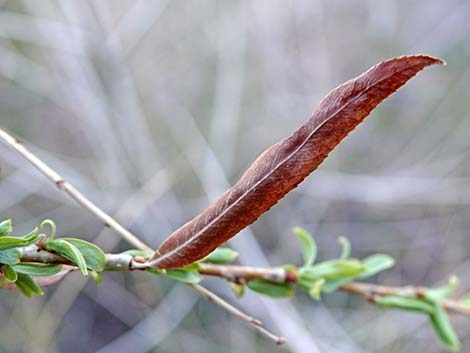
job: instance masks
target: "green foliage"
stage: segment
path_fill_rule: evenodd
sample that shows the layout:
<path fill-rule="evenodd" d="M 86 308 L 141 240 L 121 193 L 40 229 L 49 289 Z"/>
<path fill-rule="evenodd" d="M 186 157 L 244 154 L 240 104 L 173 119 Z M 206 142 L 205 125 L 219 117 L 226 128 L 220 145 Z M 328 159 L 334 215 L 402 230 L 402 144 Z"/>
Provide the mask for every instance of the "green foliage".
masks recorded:
<path fill-rule="evenodd" d="M 147 271 L 156 275 L 162 275 L 177 281 L 190 284 L 194 284 L 199 283 L 202 279 L 201 275 L 197 272 L 196 268 L 195 270 L 191 265 L 184 268 L 179 269 L 165 270 L 161 270 L 152 268 L 148 268 Z"/>
<path fill-rule="evenodd" d="M 87 266 L 86 261 L 83 255 L 77 247 L 71 243 L 65 240 L 59 239 L 55 240 L 53 239 L 49 239 L 45 242 L 44 247 L 46 250 L 55 252 L 60 255 L 66 258 L 76 264 L 83 276 L 87 276 L 88 274 Z"/>
<path fill-rule="evenodd" d="M 42 290 L 32 278 L 31 276 L 24 274 L 18 273 L 16 283 L 15 281 L 16 286 L 25 296 L 30 297 L 34 295 L 34 294 L 38 295 L 42 295 L 44 294 Z"/>
<path fill-rule="evenodd" d="M 62 266 L 57 264 L 52 264 L 30 263 L 23 263 L 12 266 L 12 268 L 18 273 L 36 277 L 39 276 L 51 276 L 56 274 L 60 272 Z"/>
<path fill-rule="evenodd" d="M 358 280 L 366 279 L 390 268 L 395 264 L 395 260 L 390 256 L 382 254 L 374 254 L 362 260 L 350 258 L 351 248 L 350 242 L 344 237 L 337 239 L 342 248 L 340 259 L 325 261 L 314 265 L 316 250 L 315 243 L 311 234 L 300 228 L 294 228 L 294 233 L 300 241 L 305 265 L 299 269 L 299 287 L 305 291 L 315 300 L 321 300 L 321 293 L 329 293 L 333 292 L 343 285 Z M 460 343 L 453 329 L 447 314 L 443 307 L 443 303 L 454 291 L 458 284 L 457 277 L 451 277 L 448 284 L 442 287 L 425 289 L 423 296 L 404 296 L 398 295 L 374 296 L 373 299 L 378 306 L 385 309 L 396 309 L 420 313 L 428 315 L 433 329 L 441 345 L 450 352 L 459 351 Z M 470 308 L 470 295 L 461 299 L 462 303 Z"/>
<path fill-rule="evenodd" d="M 316 258 L 317 252 L 317 246 L 315 242 L 313 237 L 304 229 L 300 227 L 293 227 L 293 231 L 295 235 L 301 243 L 302 251 L 304 262 L 304 267 L 308 267 L 313 264 Z"/>
<path fill-rule="evenodd" d="M 227 264 L 232 262 L 238 257 L 238 253 L 235 251 L 229 248 L 224 247 L 220 247 L 215 250 L 210 254 L 208 256 L 201 260 L 201 262 L 206 262 L 216 264 Z"/>
<path fill-rule="evenodd" d="M 432 327 L 435 333 L 443 347 L 448 350 L 452 352 L 457 352 L 460 348 L 460 342 L 457 336 L 454 331 L 447 314 L 444 309 L 440 305 L 436 305 L 435 310 L 433 314 L 429 315 Z"/>
<path fill-rule="evenodd" d="M 36 227 L 33 231 L 23 236 L 19 237 L 4 236 L 0 237 L 0 250 L 4 250 L 22 247 L 33 244 L 39 240 L 42 236 L 37 234 L 37 229 Z"/>
<path fill-rule="evenodd" d="M 411 297 L 407 297 L 392 295 L 388 296 L 378 296 L 375 300 L 378 306 L 385 309 L 398 309 L 408 311 L 420 312 L 428 314 L 433 314 L 436 308 L 431 304 L 420 298 Z"/>
<path fill-rule="evenodd" d="M 13 231 L 11 218 L 0 223 L 0 237 L 8 236 Z"/>
<path fill-rule="evenodd" d="M 0 264 L 3 264 L 14 265 L 20 262 L 21 252 L 17 249 L 9 249 L 1 251 L 0 252 Z"/>
<path fill-rule="evenodd" d="M 275 298 L 286 298 L 290 297 L 294 294 L 294 290 L 290 284 L 282 283 L 278 283 L 262 279 L 254 279 L 247 284 L 247 287 L 256 292 Z"/>
<path fill-rule="evenodd" d="M 47 237 L 39 245 L 44 249 L 53 252 L 71 261 L 80 271 L 84 275 L 90 275 L 94 279 L 96 283 L 101 283 L 102 277 L 100 272 L 104 270 L 106 259 L 105 255 L 101 249 L 92 243 L 80 239 L 72 238 L 68 238 L 54 239 L 56 234 L 56 227 L 53 221 L 49 220 L 43 221 L 39 227 L 40 230 L 45 230 L 46 226 L 50 228 L 50 235 L 48 238 L 44 233 L 38 234 L 38 228 L 25 235 L 16 237 L 10 235 L 13 230 L 11 220 L 7 220 L 0 223 L 0 270 L 4 277 L 4 281 L 15 284 L 20 291 L 27 296 L 40 295 L 44 293 L 34 280 L 34 277 L 47 277 L 55 275 L 61 271 L 62 265 L 58 264 L 50 264 L 21 262 L 21 248 L 37 243 L 41 238 Z"/>
<path fill-rule="evenodd" d="M 85 260 L 87 268 L 94 271 L 99 272 L 103 271 L 106 263 L 106 258 L 104 252 L 96 245 L 81 239 L 71 238 L 61 238 L 61 240 L 66 241 L 70 244 L 74 246 L 82 255 Z"/>
<path fill-rule="evenodd" d="M 241 284 L 236 283 L 232 282 L 230 284 L 230 288 L 236 297 L 239 298 L 243 297 L 245 291 L 245 287 Z"/>

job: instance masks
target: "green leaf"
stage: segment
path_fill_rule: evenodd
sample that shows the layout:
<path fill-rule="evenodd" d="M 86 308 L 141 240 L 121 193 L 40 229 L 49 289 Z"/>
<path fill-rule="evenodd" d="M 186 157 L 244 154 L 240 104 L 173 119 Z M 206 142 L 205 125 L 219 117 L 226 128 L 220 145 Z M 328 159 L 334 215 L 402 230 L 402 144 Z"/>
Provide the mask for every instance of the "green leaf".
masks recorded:
<path fill-rule="evenodd" d="M 444 348 L 451 352 L 455 352 L 459 351 L 460 347 L 460 343 L 458 338 L 456 334 L 453 329 L 447 314 L 444 309 L 440 305 L 436 305 L 434 313 L 429 316 L 434 331 L 440 342 Z"/>
<path fill-rule="evenodd" d="M 5 264 L 12 265 L 16 264 L 20 262 L 21 254 L 21 253 L 18 249 L 12 248 L 14 249 L 11 249 L 0 251 L 0 264 Z"/>
<path fill-rule="evenodd" d="M 325 278 L 327 280 L 335 280 L 358 275 L 364 271 L 364 267 L 360 261 L 356 259 L 349 259 L 347 260 L 332 260 L 323 262 L 307 268 L 301 268 L 299 272 L 300 282 L 308 285 L 308 283 L 313 282 L 321 278 Z"/>
<path fill-rule="evenodd" d="M 97 246 L 87 241 L 81 239 L 71 238 L 59 238 L 64 240 L 73 245 L 80 251 L 84 258 L 86 262 L 87 268 L 95 271 L 99 272 L 103 271 L 106 263 L 106 257 L 103 251 Z"/>
<path fill-rule="evenodd" d="M 241 298 L 244 294 L 245 287 L 244 286 L 244 285 L 239 284 L 231 282 L 230 284 L 230 288 L 237 298 Z"/>
<path fill-rule="evenodd" d="M 67 241 L 62 239 L 49 240 L 50 239 L 45 242 L 44 248 L 47 250 L 53 251 L 66 258 L 73 262 L 79 269 L 83 276 L 88 276 L 87 266 L 86 262 L 82 254 L 76 246 Z"/>
<path fill-rule="evenodd" d="M 340 254 L 340 259 L 344 259 L 343 260 L 347 259 L 350 255 L 351 249 L 351 245 L 349 241 L 346 237 L 339 237 L 337 241 L 341 245 L 342 249 L 341 256 Z"/>
<path fill-rule="evenodd" d="M 326 282 L 324 278 L 322 278 L 313 282 L 308 292 L 309 296 L 313 299 L 319 301 L 321 300 L 321 296 L 322 288 Z"/>
<path fill-rule="evenodd" d="M 18 277 L 17 274 L 13 268 L 9 265 L 4 265 L 1 269 L 2 272 L 5 278 L 8 282 L 14 282 L 16 281 Z"/>
<path fill-rule="evenodd" d="M 200 269 L 200 264 L 197 262 L 190 264 L 183 267 L 182 268 L 178 268 L 178 270 L 189 271 L 196 271 Z"/>
<path fill-rule="evenodd" d="M 247 287 L 256 292 L 275 298 L 287 298 L 292 296 L 294 292 L 292 286 L 288 284 L 274 282 L 262 279 L 255 279 L 247 283 Z"/>
<path fill-rule="evenodd" d="M 11 218 L 7 220 L 3 221 L 0 224 L 0 237 L 8 236 L 13 231 Z"/>
<path fill-rule="evenodd" d="M 304 261 L 304 267 L 308 267 L 312 265 L 316 259 L 317 251 L 317 246 L 312 236 L 309 232 L 304 229 L 300 227 L 293 227 L 293 231 L 295 235 L 299 240 L 301 244 L 302 248 L 302 252 Z"/>
<path fill-rule="evenodd" d="M 237 258 L 238 254 L 237 252 L 229 248 L 223 247 L 221 247 L 216 249 L 201 261 L 202 262 L 207 262 L 217 264 L 225 264 L 233 262 L 233 261 Z"/>
<path fill-rule="evenodd" d="M 379 307 L 389 309 L 389 308 L 417 312 L 425 313 L 429 314 L 433 314 L 435 310 L 435 307 L 424 300 L 419 298 L 408 297 L 404 297 L 389 295 L 391 296 L 377 297 L 376 302 Z"/>
<path fill-rule="evenodd" d="M 23 247 L 34 243 L 40 238 L 43 236 L 37 234 L 37 229 L 36 227 L 33 231 L 21 237 L 12 237 L 8 236 L 0 237 L 0 250 L 5 250 L 13 248 Z"/>
<path fill-rule="evenodd" d="M 345 284 L 352 282 L 356 276 L 350 276 L 352 277 L 335 280 L 330 280 L 325 283 L 322 287 L 322 292 L 327 293 L 331 293 L 335 291 L 340 287 Z"/>
<path fill-rule="evenodd" d="M 25 295 L 29 297 L 33 296 L 35 294 L 39 295 L 43 295 L 44 294 L 42 290 L 32 278 L 28 275 L 18 273 L 18 278 L 16 282 L 15 283 L 16 287 Z"/>
<path fill-rule="evenodd" d="M 440 287 L 438 288 L 426 289 L 424 296 L 425 299 L 432 303 L 438 303 L 447 298 L 452 294 L 458 285 L 459 282 L 457 277 L 453 276 L 449 278 L 449 282 L 447 286 Z"/>
<path fill-rule="evenodd" d="M 51 276 L 56 274 L 60 272 L 62 266 L 57 264 L 53 264 L 31 263 L 21 263 L 14 266 L 13 267 L 16 272 L 27 275 L 34 276 Z"/>
<path fill-rule="evenodd" d="M 167 272 L 162 274 L 164 275 L 175 280 L 186 283 L 194 284 L 198 283 L 203 279 L 197 271 L 187 271 L 179 269 L 173 269 L 171 270 L 167 270 L 165 271 Z"/>
<path fill-rule="evenodd" d="M 362 279 L 370 277 L 389 268 L 393 267 L 395 263 L 394 259 L 388 255 L 380 254 L 376 254 L 368 257 L 362 260 L 362 264 L 364 267 L 364 271 L 357 275 L 353 275 L 342 279 L 336 280 L 332 280 L 328 281 L 323 287 L 322 291 L 326 293 L 331 293 L 343 285 L 351 282 L 357 279 Z"/>
<path fill-rule="evenodd" d="M 394 266 L 395 260 L 391 256 L 384 254 L 374 254 L 362 260 L 362 263 L 366 270 L 357 277 L 361 279 L 370 277 L 378 273 L 388 269 Z"/>
<path fill-rule="evenodd" d="M 96 285 L 101 285 L 103 282 L 103 277 L 101 272 L 97 272 L 92 270 L 90 270 L 89 273 L 92 278 L 94 281 Z"/>

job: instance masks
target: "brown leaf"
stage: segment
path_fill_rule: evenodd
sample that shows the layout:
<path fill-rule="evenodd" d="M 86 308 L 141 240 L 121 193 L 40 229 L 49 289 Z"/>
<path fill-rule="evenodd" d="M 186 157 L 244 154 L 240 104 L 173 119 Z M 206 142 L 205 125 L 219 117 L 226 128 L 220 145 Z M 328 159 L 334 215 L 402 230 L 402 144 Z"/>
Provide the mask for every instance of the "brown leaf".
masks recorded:
<path fill-rule="evenodd" d="M 445 64 L 441 59 L 423 55 L 413 55 L 393 58 L 378 64 L 356 78 L 341 85 L 328 94 L 319 105 L 310 119 L 289 137 L 273 145 L 259 156 L 243 175 L 238 182 L 204 211 L 170 235 L 161 245 L 153 257 L 152 266 L 163 269 L 182 267 L 202 258 L 250 224 L 267 211 L 315 170 L 340 141 L 360 123 L 377 105 L 403 85 L 418 72 L 427 66 L 438 63 Z"/>

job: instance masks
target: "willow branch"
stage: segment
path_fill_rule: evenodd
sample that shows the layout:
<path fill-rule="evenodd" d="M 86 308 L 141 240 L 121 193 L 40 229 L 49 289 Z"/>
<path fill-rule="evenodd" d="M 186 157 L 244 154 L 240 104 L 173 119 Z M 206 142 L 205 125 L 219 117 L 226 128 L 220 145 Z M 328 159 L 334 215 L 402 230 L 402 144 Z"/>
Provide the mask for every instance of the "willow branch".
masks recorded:
<path fill-rule="evenodd" d="M 219 277 L 234 283 L 245 284 L 251 280 L 256 279 L 263 279 L 278 283 L 298 283 L 298 278 L 297 273 L 298 269 L 291 269 L 288 271 L 283 268 L 261 268 L 201 263 L 198 270 L 200 274 Z M 386 296 L 415 297 L 420 298 L 424 296 L 427 288 L 418 286 L 402 286 L 396 287 L 357 282 L 341 285 L 337 290 L 361 296 L 375 305 L 377 296 Z M 458 300 L 448 299 L 442 301 L 443 308 L 448 311 L 466 315 L 470 315 L 470 307 L 461 304 Z"/>
<path fill-rule="evenodd" d="M 279 268 L 264 268 L 230 265 L 222 265 L 207 263 L 198 263 L 198 271 L 201 275 L 217 277 L 235 283 L 243 285 L 254 279 L 261 279 L 279 283 L 289 283 L 296 284 L 299 279 L 297 274 L 298 268 L 289 269 Z M 344 292 L 361 296 L 370 302 L 375 304 L 379 296 L 395 296 L 421 298 L 425 296 L 427 288 L 419 286 L 387 286 L 358 282 L 353 282 L 339 286 L 338 290 Z M 203 287 L 199 285 L 189 285 L 205 299 L 222 306 L 229 312 L 247 322 L 256 330 L 280 344 L 284 343 L 284 338 L 275 336 L 262 328 L 260 321 L 242 312 Z M 71 271 L 73 263 L 57 254 L 47 251 L 36 245 L 31 245 L 20 249 L 22 262 L 35 262 L 67 265 L 67 273 Z M 128 254 L 106 254 L 106 269 L 123 271 L 144 270 L 151 267 L 150 262 L 146 262 L 144 258 L 132 256 Z M 470 307 L 462 304 L 457 300 L 450 299 L 442 300 L 442 307 L 448 311 L 465 315 L 470 315 Z"/>
<path fill-rule="evenodd" d="M 129 231 L 111 216 L 102 210 L 52 168 L 27 149 L 23 142 L 12 136 L 0 128 L 0 140 L 18 153 L 28 161 L 38 170 L 50 180 L 61 190 L 65 192 L 81 206 L 90 212 L 99 219 L 107 226 L 114 230 L 124 239 L 137 248 L 142 250 L 154 252 L 152 248 L 143 242 L 135 235 Z M 236 312 L 244 314 L 242 315 L 235 315 L 247 322 L 249 326 L 258 332 L 280 344 L 285 343 L 283 337 L 278 337 L 261 327 L 261 324 L 256 324 L 250 320 L 251 316 L 243 313 L 238 309 L 213 293 L 199 285 L 195 286 L 190 286 L 200 295 L 205 299 L 209 299 L 213 302 L 232 314 Z M 125 260 L 111 255 L 107 255 L 107 261 L 111 265 L 120 265 L 119 269 L 125 269 Z M 40 250 L 41 254 L 40 258 L 54 255 L 43 254 Z M 128 269 L 138 269 L 133 267 L 130 262 Z M 23 255 L 30 256 L 34 255 L 30 252 Z M 55 256 L 54 260 L 59 260 Z M 137 267 L 140 263 L 136 262 Z"/>

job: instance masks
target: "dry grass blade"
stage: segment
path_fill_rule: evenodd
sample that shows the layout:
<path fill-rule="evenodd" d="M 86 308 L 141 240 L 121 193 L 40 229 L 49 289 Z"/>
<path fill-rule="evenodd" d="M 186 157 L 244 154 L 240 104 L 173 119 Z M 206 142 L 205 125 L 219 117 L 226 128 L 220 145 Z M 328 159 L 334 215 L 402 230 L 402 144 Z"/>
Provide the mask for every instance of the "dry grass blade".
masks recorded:
<path fill-rule="evenodd" d="M 413 55 L 394 58 L 378 64 L 359 76 L 341 85 L 328 94 L 319 105 L 310 119 L 289 137 L 273 145 L 259 156 L 243 175 L 237 183 L 200 214 L 177 230 L 164 241 L 155 254 L 152 263 L 156 268 L 175 268 L 184 266 L 202 258 L 243 229 L 252 223 L 307 177 L 311 172 L 315 170 L 333 149 L 380 103 L 403 85 L 418 72 L 427 66 L 434 64 L 445 64 L 441 59 L 423 55 Z"/>

